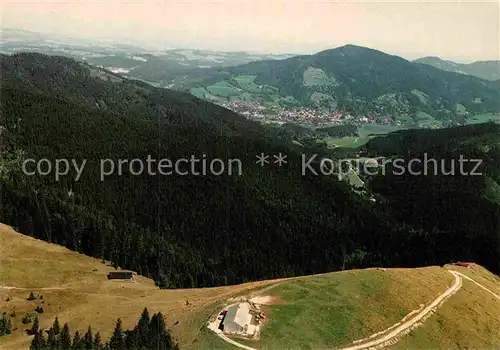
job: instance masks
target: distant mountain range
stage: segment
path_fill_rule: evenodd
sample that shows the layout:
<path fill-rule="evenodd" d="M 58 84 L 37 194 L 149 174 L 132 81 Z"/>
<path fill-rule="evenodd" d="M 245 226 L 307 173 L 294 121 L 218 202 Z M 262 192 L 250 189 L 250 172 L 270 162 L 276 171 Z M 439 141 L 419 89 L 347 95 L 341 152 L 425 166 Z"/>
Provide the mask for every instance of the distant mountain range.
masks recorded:
<path fill-rule="evenodd" d="M 323 51 L 313 55 L 280 55 L 183 49 L 162 50 L 152 51 L 128 44 L 124 45 L 111 42 L 100 42 L 97 46 L 87 41 L 48 37 L 30 31 L 2 29 L 2 52 L 9 54 L 24 51 L 71 57 L 128 77 L 145 81 L 153 86 L 188 91 L 197 97 L 221 104 L 237 101 L 250 101 L 268 108 L 294 107 L 344 111 L 355 118 L 367 115 L 380 120 L 391 119 L 401 125 L 428 127 L 439 127 L 474 122 L 500 119 L 500 82 L 499 61 L 477 62 L 469 64 L 460 64 L 433 57 L 422 58 L 413 62 L 372 49 L 351 45 Z"/>
<path fill-rule="evenodd" d="M 500 60 L 494 61 L 479 61 L 467 64 L 456 63 L 452 61 L 444 60 L 438 57 L 423 57 L 412 62 L 430 65 L 440 69 L 452 72 L 474 76 L 488 80 L 496 80 L 500 79 Z"/>
<path fill-rule="evenodd" d="M 218 102 L 237 100 L 255 101 L 266 106 L 327 108 L 344 110 L 358 116 L 369 114 L 382 118 L 398 119 L 402 122 L 431 125 L 451 125 L 465 122 L 468 117 L 489 112 L 494 113 L 500 111 L 500 89 L 497 83 L 466 75 L 449 72 L 424 64 L 414 63 L 397 56 L 390 55 L 377 50 L 351 45 L 347 45 L 339 48 L 323 51 L 314 55 L 295 56 L 284 60 L 254 62 L 234 67 L 203 69 L 196 69 L 173 76 L 171 83 L 175 89 L 188 89 L 199 97 Z"/>
<path fill-rule="evenodd" d="M 232 66 L 248 63 L 253 61 L 282 59 L 294 56 L 290 54 L 276 54 L 216 51 L 191 49 L 176 49 L 154 50 L 147 49 L 130 44 L 125 44 L 107 40 L 95 41 L 62 37 L 53 35 L 46 35 L 24 30 L 4 28 L 1 32 L 2 41 L 0 51 L 4 53 L 29 52 L 38 52 L 51 55 L 59 55 L 86 61 L 94 65 L 98 65 L 120 73 L 127 73 L 133 69 L 137 71 L 136 76 L 155 81 L 161 76 L 163 71 L 177 71 L 187 69 Z"/>

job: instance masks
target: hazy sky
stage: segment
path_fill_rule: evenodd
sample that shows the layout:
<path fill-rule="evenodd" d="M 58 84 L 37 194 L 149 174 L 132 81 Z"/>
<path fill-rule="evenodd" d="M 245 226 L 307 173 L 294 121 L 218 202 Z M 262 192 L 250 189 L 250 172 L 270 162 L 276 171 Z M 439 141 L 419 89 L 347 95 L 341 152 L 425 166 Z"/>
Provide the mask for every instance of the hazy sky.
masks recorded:
<path fill-rule="evenodd" d="M 350 43 L 370 47 L 411 58 L 436 54 L 442 58 L 469 61 L 474 60 L 499 59 L 499 25 L 500 9 L 498 1 L 472 1 L 468 2 L 446 1 L 355 1 L 231 0 L 209 1 L 204 0 L 186 1 L 164 0 L 121 1 L 113 0 L 73 0 L 17 1 L 1 0 L 2 27 L 26 29 L 44 33 L 54 33 L 80 38 L 105 39 L 132 42 L 145 46 L 206 48 L 230 51 L 235 50 L 270 52 L 314 52 Z"/>

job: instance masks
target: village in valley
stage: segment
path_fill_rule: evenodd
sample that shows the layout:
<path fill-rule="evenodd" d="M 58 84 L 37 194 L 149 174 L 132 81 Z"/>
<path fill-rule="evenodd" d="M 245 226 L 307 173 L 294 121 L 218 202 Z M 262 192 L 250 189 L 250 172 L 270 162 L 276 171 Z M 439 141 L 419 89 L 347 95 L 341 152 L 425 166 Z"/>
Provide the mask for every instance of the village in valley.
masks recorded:
<path fill-rule="evenodd" d="M 347 122 L 354 122 L 366 124 L 398 125 L 398 122 L 395 122 L 388 118 L 383 118 L 366 115 L 357 117 L 339 110 L 335 110 L 329 111 L 318 109 L 299 107 L 301 108 L 287 108 L 275 106 L 267 107 L 258 102 L 252 101 L 233 100 L 229 102 L 219 102 L 220 105 L 244 116 L 249 119 L 259 121 L 265 123 L 275 123 L 280 124 L 289 123 L 293 123 L 312 126 L 319 127 L 337 124 L 343 124 Z"/>

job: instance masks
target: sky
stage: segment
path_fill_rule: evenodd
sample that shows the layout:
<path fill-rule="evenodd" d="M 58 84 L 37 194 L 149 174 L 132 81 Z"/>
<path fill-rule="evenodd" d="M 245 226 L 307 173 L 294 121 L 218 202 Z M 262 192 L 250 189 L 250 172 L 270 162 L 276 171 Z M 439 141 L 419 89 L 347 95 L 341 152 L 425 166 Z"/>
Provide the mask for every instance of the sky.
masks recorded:
<path fill-rule="evenodd" d="M 44 0 L 19 1 L 0 0 L 2 17 L 1 27 L 23 29 L 44 33 L 96 40 L 111 39 L 117 42 L 132 43 L 145 47 L 168 48 L 183 47 L 229 51 L 244 51 L 286 53 L 311 53 L 348 44 L 366 46 L 412 59 L 424 56 L 433 56 L 460 61 L 500 59 L 499 1 L 393 1 L 354 1 L 256 0 L 222 0 L 216 1 L 144 0 L 140 1 L 96 0 Z"/>

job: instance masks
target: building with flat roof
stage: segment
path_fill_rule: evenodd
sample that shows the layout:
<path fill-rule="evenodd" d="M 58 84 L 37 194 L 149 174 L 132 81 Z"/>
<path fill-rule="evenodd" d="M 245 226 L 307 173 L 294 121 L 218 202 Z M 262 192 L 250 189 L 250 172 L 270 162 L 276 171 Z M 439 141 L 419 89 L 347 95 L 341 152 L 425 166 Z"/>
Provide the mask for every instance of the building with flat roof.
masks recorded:
<path fill-rule="evenodd" d="M 132 280 L 133 278 L 133 272 L 127 271 L 111 271 L 113 272 L 109 272 L 107 276 L 110 280 L 118 279 L 123 280 Z"/>

